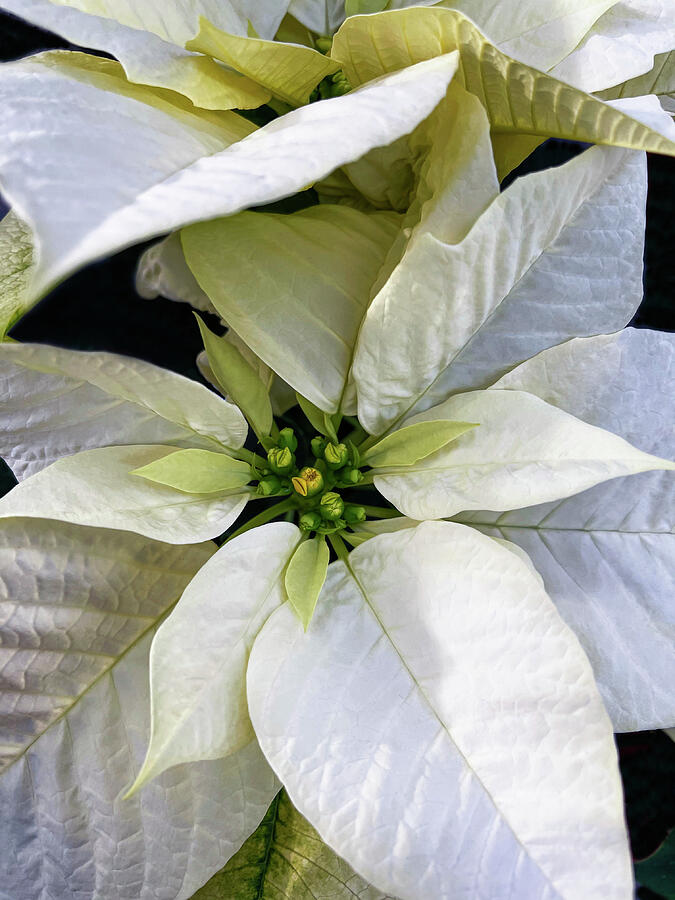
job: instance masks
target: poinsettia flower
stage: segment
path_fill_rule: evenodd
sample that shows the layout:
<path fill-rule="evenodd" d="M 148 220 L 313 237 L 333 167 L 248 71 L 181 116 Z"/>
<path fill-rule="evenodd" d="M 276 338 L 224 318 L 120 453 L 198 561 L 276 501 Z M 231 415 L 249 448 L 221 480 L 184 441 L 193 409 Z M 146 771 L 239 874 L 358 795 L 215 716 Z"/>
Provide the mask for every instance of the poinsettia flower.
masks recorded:
<path fill-rule="evenodd" d="M 423 479 L 411 496 L 434 518 L 481 506 L 505 509 L 566 497 L 612 477 L 674 466 L 521 390 L 494 389 L 456 395 L 382 438 L 362 441 L 361 450 L 323 438 L 313 440 L 314 469 L 324 480 L 315 493 L 294 434 L 281 432 L 267 453 L 272 472 L 291 478 L 292 488 L 274 474 L 257 473 L 260 485 L 275 479 L 286 498 L 252 520 L 206 562 L 154 639 L 151 655 L 152 737 L 138 786 L 177 763 L 231 756 L 257 739 L 295 804 L 336 851 L 379 888 L 404 898 L 467 889 L 480 877 L 489 893 L 511 872 L 516 893 L 553 890 L 573 898 L 590 877 L 621 895 L 629 881 L 620 792 L 610 728 L 586 657 L 556 611 L 533 567 L 510 549 L 460 523 L 422 523 L 415 530 L 376 536 L 348 555 L 339 534 L 348 535 L 350 474 L 361 466 L 402 512 L 410 512 L 410 479 Z M 138 511 L 136 446 L 118 446 L 67 455 L 25 479 L 0 502 L 2 517 L 34 517 L 148 533 L 157 501 Z M 6 371 L 19 382 L 39 379 L 57 395 L 72 382 L 62 373 L 87 366 L 93 374 L 65 417 L 69 430 L 101 408 L 102 393 L 144 406 L 142 425 L 132 420 L 127 427 L 167 428 L 165 420 L 147 423 L 148 404 L 120 359 L 11 344 L 2 350 Z M 488 833 L 495 834 L 494 862 L 481 863 L 468 852 L 450 864 L 447 850 L 469 829 L 471 845 L 481 846 Z M 169 541 L 195 540 L 193 512 L 178 509 L 163 526 Z M 168 507 L 167 489 L 199 510 L 205 495 L 150 482 L 142 487 Z M 466 780 L 471 814 L 449 801 L 434 816 L 428 803 L 442 791 L 447 801 Z M 321 544 L 327 533 L 340 558 L 329 566 L 327 553 L 294 562 L 307 548 Z M 116 480 L 88 460 L 118 457 L 126 478 Z M 412 814 L 424 816 L 424 829 L 406 830 L 403 851 L 393 837 Z M 513 755 L 504 761 L 493 738 L 508 733 L 515 742 Z M 165 480 L 199 476 L 192 460 L 187 468 L 161 472 Z M 160 460 L 192 453 L 223 455 L 198 447 L 172 450 Z M 280 512 L 297 514 L 299 528 L 291 522 L 261 524 Z M 361 706 L 350 695 L 353 686 L 366 702 L 368 727 L 363 731 Z M 217 375 L 222 361 L 209 338 L 206 344 Z M 109 426 L 128 413 L 123 404 L 108 415 Z M 26 444 L 37 424 L 43 435 L 48 415 L 21 435 Z M 586 760 L 572 786 L 567 785 L 569 768 L 580 764 Z M 45 373 L 47 355 L 63 358 Z M 373 805 L 374 765 L 380 789 Z M 214 440 L 201 422 L 199 437 Z M 389 809 L 389 825 L 377 810 Z M 261 416 L 250 415 L 261 432 Z M 603 856 L 602 875 L 594 861 Z M 530 862 L 521 864 L 524 845 Z"/>

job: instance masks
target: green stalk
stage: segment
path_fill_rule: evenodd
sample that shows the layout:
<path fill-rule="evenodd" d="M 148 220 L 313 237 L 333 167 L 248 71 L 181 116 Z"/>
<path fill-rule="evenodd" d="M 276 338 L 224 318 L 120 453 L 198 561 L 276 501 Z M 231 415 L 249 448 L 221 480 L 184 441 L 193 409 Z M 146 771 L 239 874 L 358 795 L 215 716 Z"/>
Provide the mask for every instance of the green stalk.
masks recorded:
<path fill-rule="evenodd" d="M 328 539 L 340 560 L 347 563 L 349 554 L 346 545 L 338 533 L 328 534 Z"/>
<path fill-rule="evenodd" d="M 230 451 L 234 457 L 249 463 L 252 466 L 261 470 L 267 466 L 267 461 L 257 454 L 244 448 Z"/>
<path fill-rule="evenodd" d="M 364 508 L 368 517 L 382 519 L 400 517 L 401 513 L 397 510 L 389 508 L 385 508 L 374 506 L 365 505 Z"/>
<path fill-rule="evenodd" d="M 252 518 L 243 525 L 227 538 L 227 542 L 251 529 L 264 524 L 293 508 L 295 503 L 294 498 L 289 498 L 268 508 Z"/>
<path fill-rule="evenodd" d="M 371 435 L 358 446 L 359 451 L 362 455 L 375 444 L 380 440 L 381 436 Z"/>

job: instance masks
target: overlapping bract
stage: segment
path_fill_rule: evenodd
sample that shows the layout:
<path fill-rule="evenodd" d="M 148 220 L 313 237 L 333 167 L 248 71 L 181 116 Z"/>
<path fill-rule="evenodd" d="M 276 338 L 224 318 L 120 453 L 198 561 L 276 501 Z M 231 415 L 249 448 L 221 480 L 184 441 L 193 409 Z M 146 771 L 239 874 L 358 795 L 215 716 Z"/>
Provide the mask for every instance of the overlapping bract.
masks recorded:
<path fill-rule="evenodd" d="M 0 170 L 15 211 L 0 235 L 8 286 L 0 301 L 4 329 L 54 282 L 96 256 L 164 231 L 199 222 L 148 252 L 141 284 L 219 313 L 231 328 L 229 339 L 269 388 L 276 372 L 314 405 L 313 414 L 356 414 L 369 433 L 361 452 L 376 487 L 402 512 L 417 519 L 454 516 L 455 522 L 420 522 L 404 517 L 354 527 L 354 552 L 331 564 L 312 619 L 318 581 L 288 561 L 319 554 L 289 521 L 259 526 L 216 549 L 192 545 L 226 531 L 248 499 L 248 488 L 217 493 L 214 481 L 143 480 L 132 472 L 157 460 L 232 459 L 243 446 L 247 426 L 235 406 L 170 373 L 120 357 L 5 344 L 0 349 L 7 424 L 0 447 L 22 483 L 1 502 L 11 594 L 2 635 L 10 644 L 10 683 L 1 695 L 36 739 L 0 778 L 15 824 L 4 823 L 4 845 L 27 865 L 22 889 L 124 894 L 133 870 L 137 896 L 156 897 L 153 874 L 161 868 L 170 896 L 186 898 L 234 853 L 263 817 L 281 778 L 294 804 L 329 845 L 320 852 L 283 795 L 223 878 L 226 889 L 244 897 L 254 876 L 258 898 L 278 889 L 269 860 L 279 808 L 288 810 L 286 861 L 304 853 L 308 890 L 416 900 L 433 896 L 628 900 L 633 891 L 611 730 L 671 726 L 668 573 L 674 542 L 665 502 L 672 492 L 671 455 L 670 336 L 619 330 L 640 303 L 646 149 L 673 152 L 666 119 L 653 100 L 622 111 L 581 91 L 638 99 L 648 80 L 661 98 L 668 94 L 666 3 L 565 0 L 540 3 L 389 3 L 390 12 L 343 19 L 381 3 L 175 4 L 176 17 L 130 19 L 110 4 L 28 2 L 16 10 L 85 45 L 113 51 L 124 67 L 71 54 L 43 56 L 5 68 L 5 135 Z M 559 169 L 524 177 L 500 194 L 498 179 L 547 134 L 619 146 L 590 149 Z M 307 99 L 313 80 L 340 63 L 357 92 L 288 113 L 259 131 L 229 108 Z M 35 865 L 41 815 L 56 823 L 79 822 L 63 844 L 78 857 L 74 869 L 55 855 Z M 290 214 L 240 211 L 313 185 L 324 204 Z M 158 631 L 151 650 L 152 737 L 134 795 L 124 801 L 147 747 L 146 660 L 150 634 L 185 589 Z M 337 33 L 329 59 L 310 49 L 298 21 L 317 32 Z M 75 179 L 59 148 L 74 131 L 82 141 Z M 306 45 L 294 48 L 272 41 L 287 6 L 292 16 L 281 29 Z M 71 662 L 92 634 L 89 656 L 73 680 Z M 641 23 L 631 43 L 616 36 L 630 16 Z M 96 745 L 97 730 L 110 736 L 111 755 Z M 269 404 L 254 429 L 269 433 Z M 283 885 L 292 897 L 302 882 L 292 876 Z M 414 425 L 433 423 L 424 441 Z M 23 828 L 38 836 L 23 848 Z"/>

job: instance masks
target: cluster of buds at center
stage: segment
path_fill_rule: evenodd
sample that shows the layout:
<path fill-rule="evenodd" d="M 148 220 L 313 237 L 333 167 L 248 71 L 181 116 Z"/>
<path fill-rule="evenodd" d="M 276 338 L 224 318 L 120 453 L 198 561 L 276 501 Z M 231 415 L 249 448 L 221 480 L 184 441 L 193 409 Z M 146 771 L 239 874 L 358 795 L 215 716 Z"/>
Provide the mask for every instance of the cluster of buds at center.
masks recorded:
<path fill-rule="evenodd" d="M 268 448 L 266 464 L 258 484 L 257 493 L 262 497 L 285 495 L 294 497 L 300 513 L 299 525 L 301 529 L 326 534 L 338 531 L 363 521 L 366 516 L 364 507 L 345 502 L 337 490 L 357 486 L 363 477 L 359 467 L 359 451 L 351 442 L 332 441 L 322 436 L 316 436 L 311 442 L 311 449 L 315 457 L 313 464 L 298 467 L 296 456 L 298 442 L 292 428 L 284 428 L 279 434 L 274 446 Z"/>
<path fill-rule="evenodd" d="M 302 530 L 326 533 L 342 530 L 349 525 L 365 520 L 365 511 L 363 507 L 352 504 L 346 504 L 335 488 L 347 488 L 356 486 L 362 479 L 362 474 L 358 468 L 359 458 L 358 450 L 354 445 L 333 441 L 317 435 L 311 442 L 311 448 L 316 457 L 312 466 L 304 467 L 292 481 L 294 491 L 302 498 L 301 505 L 307 507 L 298 524 Z"/>

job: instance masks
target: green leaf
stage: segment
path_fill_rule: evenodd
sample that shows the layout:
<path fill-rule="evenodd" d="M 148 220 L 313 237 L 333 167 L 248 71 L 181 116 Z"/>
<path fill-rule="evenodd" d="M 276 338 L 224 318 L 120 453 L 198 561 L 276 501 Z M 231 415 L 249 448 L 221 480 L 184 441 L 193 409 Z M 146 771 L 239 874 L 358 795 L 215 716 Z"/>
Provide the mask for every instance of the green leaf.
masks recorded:
<path fill-rule="evenodd" d="M 0 222 L 0 340 L 4 339 L 8 330 L 23 314 L 32 305 L 27 298 L 27 291 L 30 281 L 34 257 L 33 239 L 31 229 L 11 210 Z"/>
<path fill-rule="evenodd" d="M 431 420 L 404 427 L 382 439 L 364 453 L 362 463 L 375 467 L 411 465 L 445 446 L 470 429 L 477 427 L 478 423 L 472 423 L 443 420 Z"/>
<path fill-rule="evenodd" d="M 478 30 L 472 21 L 456 10 L 443 8 L 416 8 L 389 11 L 374 15 L 347 19 L 334 38 L 331 55 L 340 62 L 350 83 L 355 86 L 426 59 L 459 50 L 461 59 L 460 69 L 466 89 L 480 98 L 488 114 L 493 133 L 541 135 L 664 153 L 675 156 L 675 143 L 629 116 L 576 88 L 504 54 Z"/>
<path fill-rule="evenodd" d="M 288 565 L 285 575 L 285 586 L 289 601 L 306 631 L 314 612 L 319 594 L 324 584 L 330 555 L 328 547 L 323 537 L 317 537 L 299 544 Z"/>
<path fill-rule="evenodd" d="M 200 449 L 187 449 L 174 452 L 132 471 L 133 474 L 187 493 L 215 493 L 244 487 L 251 480 L 251 470 L 248 463 L 232 458 L 226 454 Z"/>
<path fill-rule="evenodd" d="M 272 803 L 260 825 L 221 871 L 217 874 L 193 896 L 192 900 L 289 900 L 356 900 L 392 900 L 378 890 L 369 886 L 338 856 L 323 842 L 315 830 L 294 808 L 286 792 L 282 790 Z"/>
<path fill-rule="evenodd" d="M 259 438 L 269 435 L 273 424 L 273 413 L 268 391 L 257 373 L 232 343 L 212 332 L 200 317 L 196 316 L 211 369 L 224 394 L 241 409 Z"/>
<path fill-rule="evenodd" d="M 638 97 L 651 94 L 661 97 L 672 97 L 675 93 L 675 51 L 655 55 L 653 67 L 647 72 L 603 91 L 600 95 L 603 99 L 617 99 L 631 97 Z"/>
<path fill-rule="evenodd" d="M 668 900 L 675 900 L 675 830 L 672 830 L 666 839 L 656 852 L 644 860 L 636 862 L 635 867 L 636 879 L 641 886 L 645 886 L 661 895 Z"/>
<path fill-rule="evenodd" d="M 200 21 L 200 30 L 197 36 L 186 44 L 187 49 L 203 53 L 220 60 L 233 69 L 261 84 L 276 96 L 295 106 L 307 104 L 312 89 L 325 77 L 337 71 L 340 65 L 313 49 L 303 46 L 229 34 L 202 17 Z"/>
<path fill-rule="evenodd" d="M 301 408 L 306 418 L 318 433 L 328 436 L 325 419 L 323 411 L 316 406 L 300 393 L 296 392 L 296 397 Z"/>

